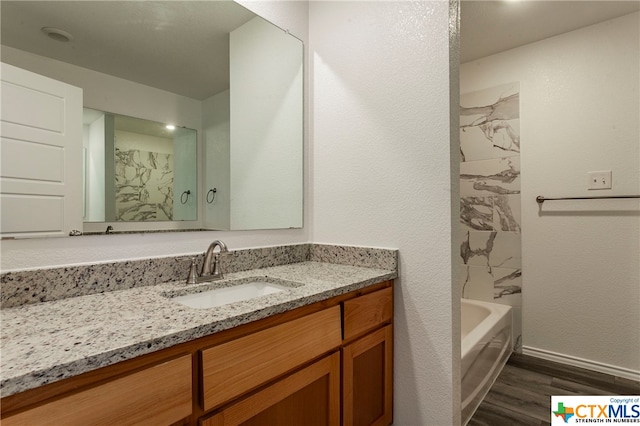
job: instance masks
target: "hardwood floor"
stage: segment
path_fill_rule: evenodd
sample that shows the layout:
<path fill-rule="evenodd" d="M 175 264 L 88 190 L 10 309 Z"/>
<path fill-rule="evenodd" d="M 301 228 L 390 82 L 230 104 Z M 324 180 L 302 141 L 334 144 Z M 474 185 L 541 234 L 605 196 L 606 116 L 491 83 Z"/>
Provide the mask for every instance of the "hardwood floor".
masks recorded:
<path fill-rule="evenodd" d="M 482 403 L 468 424 L 470 426 L 490 426 L 515 425 L 532 426 L 549 425 L 551 420 L 550 413 L 551 395 L 640 395 L 640 382 L 544 360 L 528 356 L 513 354 Z"/>

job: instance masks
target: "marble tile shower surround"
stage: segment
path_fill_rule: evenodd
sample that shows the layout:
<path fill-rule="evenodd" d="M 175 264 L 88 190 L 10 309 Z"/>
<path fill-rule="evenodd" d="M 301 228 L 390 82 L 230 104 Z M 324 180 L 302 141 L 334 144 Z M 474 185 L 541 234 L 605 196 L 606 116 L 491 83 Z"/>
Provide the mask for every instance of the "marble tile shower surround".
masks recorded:
<path fill-rule="evenodd" d="M 116 221 L 173 220 L 173 190 L 174 176 L 173 155 L 134 149 L 115 148 L 115 194 Z"/>
<path fill-rule="evenodd" d="M 154 285 L 170 282 L 185 280 L 189 269 L 189 256 L 178 256 L 65 267 L 46 269 L 0 273 L 0 308 L 9 308 L 23 305 L 57 300 L 87 295 Z M 236 250 L 230 250 L 230 254 L 221 258 L 222 269 L 226 274 L 308 261 L 329 263 L 396 271 L 398 263 L 398 250 L 315 244 L 297 244 L 292 245 Z M 195 255 L 199 269 L 204 257 L 203 253 Z"/>
<path fill-rule="evenodd" d="M 520 320 L 522 300 L 520 170 L 520 123 L 519 106 L 520 90 L 517 82 L 467 94 L 461 95 L 460 140 L 460 252 L 462 287 L 462 296 L 466 298 L 509 305 L 513 307 L 514 317 L 514 340 L 517 351 L 521 340 Z"/>

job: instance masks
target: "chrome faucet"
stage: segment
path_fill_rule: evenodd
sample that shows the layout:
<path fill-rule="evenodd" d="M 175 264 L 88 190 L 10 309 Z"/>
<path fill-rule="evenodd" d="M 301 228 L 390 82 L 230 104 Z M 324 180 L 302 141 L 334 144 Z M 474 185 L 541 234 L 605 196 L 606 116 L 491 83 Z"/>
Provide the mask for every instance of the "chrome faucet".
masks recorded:
<path fill-rule="evenodd" d="M 223 273 L 220 266 L 220 257 L 228 253 L 227 247 L 225 243 L 219 240 L 215 240 L 210 245 L 206 251 L 202 268 L 201 273 L 197 280 L 199 282 L 223 279 Z M 219 252 L 214 253 L 215 247 L 219 247 Z"/>

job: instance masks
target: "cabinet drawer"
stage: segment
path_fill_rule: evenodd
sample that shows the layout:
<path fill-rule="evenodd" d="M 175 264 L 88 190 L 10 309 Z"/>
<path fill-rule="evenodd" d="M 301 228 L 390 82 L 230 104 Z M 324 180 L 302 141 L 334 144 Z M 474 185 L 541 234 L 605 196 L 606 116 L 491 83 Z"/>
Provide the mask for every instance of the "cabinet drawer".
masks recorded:
<path fill-rule="evenodd" d="M 258 386 L 341 345 L 341 326 L 339 305 L 325 310 L 207 349 L 201 352 L 202 362 L 203 406 L 204 410 L 209 410 Z"/>
<path fill-rule="evenodd" d="M 141 424 L 170 425 L 192 414 L 192 362 L 190 354 L 178 358 L 146 369 L 112 381 L 74 394 L 6 418 L 2 420 L 3 426 L 26 425 L 131 425 Z"/>
<path fill-rule="evenodd" d="M 347 340 L 374 328 L 379 325 L 391 320 L 393 315 L 393 288 L 390 287 L 365 295 L 344 302 L 344 339 Z"/>
<path fill-rule="evenodd" d="M 336 352 L 299 371 L 276 382 L 227 408 L 211 417 L 201 421 L 200 426 L 273 425 L 288 425 L 323 426 L 340 424 L 340 355 Z"/>

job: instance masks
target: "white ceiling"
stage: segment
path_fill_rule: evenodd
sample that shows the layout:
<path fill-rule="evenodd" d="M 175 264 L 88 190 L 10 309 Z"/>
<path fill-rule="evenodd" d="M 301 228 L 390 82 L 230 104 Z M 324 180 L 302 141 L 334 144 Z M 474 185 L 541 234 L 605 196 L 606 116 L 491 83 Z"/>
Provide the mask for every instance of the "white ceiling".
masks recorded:
<path fill-rule="evenodd" d="M 229 32 L 256 16 L 251 12 L 231 0 L 205 1 L 12 1 L 2 0 L 0 4 L 1 12 L 1 42 L 5 45 L 190 97 L 201 100 L 228 88 L 229 72 Z M 75 39 L 65 43 L 52 40 L 41 31 L 41 27 L 56 27 L 72 34 Z"/>
<path fill-rule="evenodd" d="M 1 0 L 1 38 L 2 44 L 109 74 L 196 99 L 203 100 L 227 88 L 229 76 L 228 55 L 228 33 L 254 17 L 253 13 L 230 0 L 221 1 L 15 1 Z M 533 0 L 511 1 L 487 1 L 463 0 L 461 6 L 461 63 L 466 62 L 596 23 L 640 10 L 640 0 L 620 1 L 549 1 Z M 57 27 L 74 35 L 73 41 L 67 43 L 55 42 L 39 31 L 43 27 Z"/>
<path fill-rule="evenodd" d="M 461 5 L 460 54 L 462 63 L 470 61 L 597 23 L 635 12 L 640 10 L 640 0 L 614 1 L 562 1 L 548 0 L 490 1 L 462 0 Z"/>

